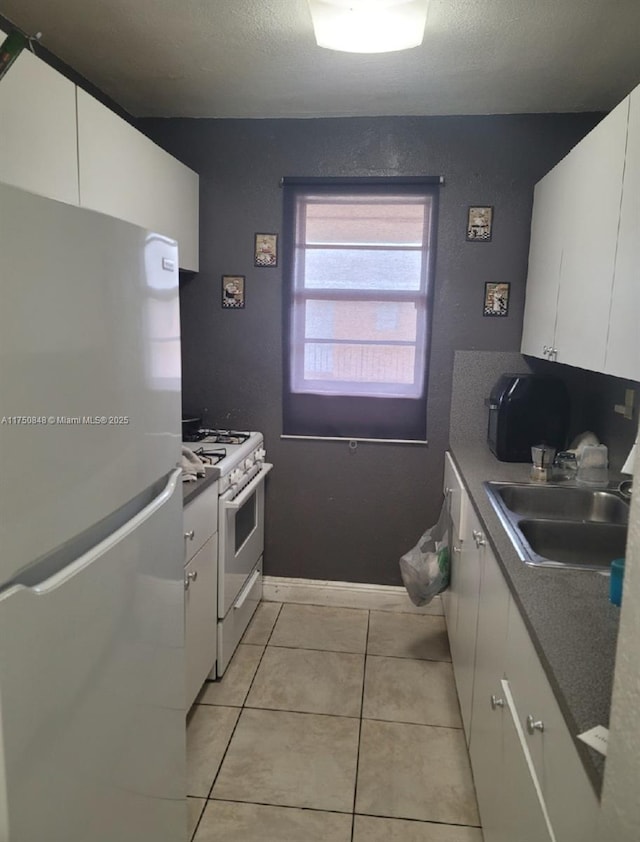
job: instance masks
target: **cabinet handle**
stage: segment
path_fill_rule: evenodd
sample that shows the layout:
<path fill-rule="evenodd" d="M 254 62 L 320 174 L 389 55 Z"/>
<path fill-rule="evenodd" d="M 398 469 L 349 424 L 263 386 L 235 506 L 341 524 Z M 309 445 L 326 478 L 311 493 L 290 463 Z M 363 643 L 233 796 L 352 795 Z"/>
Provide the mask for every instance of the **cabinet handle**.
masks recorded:
<path fill-rule="evenodd" d="M 458 554 L 462 552 L 462 548 L 459 546 L 454 545 L 452 549 L 453 549 L 453 553 L 457 553 Z"/>
<path fill-rule="evenodd" d="M 542 720 L 535 720 L 532 715 L 528 715 L 526 719 L 526 723 L 527 731 L 530 735 L 534 735 L 536 731 L 544 732 L 544 724 Z"/>
<path fill-rule="evenodd" d="M 196 530 L 192 529 L 189 531 L 184 533 L 184 538 L 188 540 L 193 541 L 195 535 L 195 531 Z"/>
<path fill-rule="evenodd" d="M 185 590 L 188 590 L 192 582 L 196 581 L 198 577 L 198 571 L 191 571 L 186 575 L 184 582 L 184 586 Z"/>
<path fill-rule="evenodd" d="M 542 354 L 543 352 L 543 356 L 547 356 L 550 355 L 551 351 L 551 349 L 549 346 L 545 345 L 544 344 Z"/>
<path fill-rule="evenodd" d="M 485 546 L 486 542 L 482 532 L 478 530 L 473 530 L 472 533 L 476 547 Z"/>
<path fill-rule="evenodd" d="M 490 699 L 491 709 L 495 711 L 498 708 L 503 708 L 505 704 L 504 699 L 500 698 L 495 695 L 491 695 Z"/>
<path fill-rule="evenodd" d="M 553 360 L 556 360 L 558 352 L 559 351 L 555 348 L 551 348 L 550 351 L 550 359 L 553 358 Z"/>

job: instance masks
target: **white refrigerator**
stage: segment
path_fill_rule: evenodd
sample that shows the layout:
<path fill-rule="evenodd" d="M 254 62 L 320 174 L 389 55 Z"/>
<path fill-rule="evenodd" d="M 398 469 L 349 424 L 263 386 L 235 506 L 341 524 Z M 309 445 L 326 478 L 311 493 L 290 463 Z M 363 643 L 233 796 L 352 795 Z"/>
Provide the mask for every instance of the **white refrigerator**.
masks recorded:
<path fill-rule="evenodd" d="M 101 214 L 56 202 L 0 184 L 0 842 L 181 842 L 186 838 L 182 494 L 180 476 L 180 354 L 177 247 L 175 241 Z"/>

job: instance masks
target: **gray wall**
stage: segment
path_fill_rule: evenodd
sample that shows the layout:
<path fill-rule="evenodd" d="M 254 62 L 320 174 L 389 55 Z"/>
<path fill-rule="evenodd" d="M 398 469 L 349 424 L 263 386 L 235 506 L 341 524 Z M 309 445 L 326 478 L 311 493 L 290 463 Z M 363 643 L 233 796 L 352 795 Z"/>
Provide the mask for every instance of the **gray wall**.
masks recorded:
<path fill-rule="evenodd" d="M 608 376 L 530 357 L 525 357 L 516 352 L 484 351 L 456 351 L 454 361 L 450 430 L 450 443 L 485 442 L 488 422 L 488 410 L 485 399 L 499 376 L 506 371 L 515 373 L 531 371 L 560 378 L 567 384 L 571 402 L 571 414 L 568 438 L 568 444 L 579 434 L 589 430 L 595 433 L 601 442 L 607 445 L 611 481 L 619 481 L 622 477 L 619 473 L 635 439 L 638 421 L 640 391 L 638 382 Z M 616 405 L 624 404 L 625 392 L 630 387 L 635 393 L 633 417 L 628 420 L 615 410 Z"/>
<path fill-rule="evenodd" d="M 351 118 L 300 120 L 143 120 L 140 125 L 153 139 L 201 174 L 201 266 L 199 275 L 184 278 L 181 284 L 184 410 L 206 410 L 207 424 L 264 431 L 269 460 L 276 465 L 268 480 L 265 572 L 271 575 L 364 582 L 399 584 L 398 559 L 437 516 L 441 500 L 443 457 L 448 441 L 453 349 L 516 351 L 520 341 L 533 185 L 598 121 L 600 115 L 530 115 L 518 116 L 415 118 Z M 447 181 L 441 192 L 428 410 L 428 446 L 362 444 L 352 453 L 346 443 L 281 440 L 281 268 L 253 268 L 253 233 L 281 231 L 281 191 L 278 184 L 281 176 L 384 176 L 443 175 Z M 469 204 L 489 204 L 495 207 L 494 234 L 491 243 L 465 243 L 466 212 Z M 508 281 L 512 283 L 510 315 L 503 319 L 482 318 L 482 301 L 485 281 Z M 246 309 L 231 312 L 220 308 L 220 275 L 246 274 Z"/>

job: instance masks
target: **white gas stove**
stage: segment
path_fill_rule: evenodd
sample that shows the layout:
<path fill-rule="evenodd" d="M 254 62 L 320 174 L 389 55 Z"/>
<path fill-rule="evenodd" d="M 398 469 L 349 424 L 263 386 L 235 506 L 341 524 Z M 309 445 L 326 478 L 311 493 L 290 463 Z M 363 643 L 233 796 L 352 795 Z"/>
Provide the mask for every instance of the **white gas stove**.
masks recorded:
<path fill-rule="evenodd" d="M 193 434 L 190 440 L 182 442 L 183 446 L 188 447 L 206 463 L 216 466 L 220 470 L 219 493 L 223 494 L 232 486 L 237 487 L 238 492 L 254 476 L 258 473 L 264 463 L 266 454 L 263 445 L 263 435 L 258 431 L 245 432 L 221 430 L 202 429 Z"/>
<path fill-rule="evenodd" d="M 218 643 L 216 675 L 210 677 L 220 677 L 224 672 L 232 655 L 262 596 L 262 557 L 264 545 L 264 480 L 273 466 L 265 461 L 266 454 L 261 433 L 203 429 L 183 443 L 202 459 L 219 468 L 218 553 Z"/>

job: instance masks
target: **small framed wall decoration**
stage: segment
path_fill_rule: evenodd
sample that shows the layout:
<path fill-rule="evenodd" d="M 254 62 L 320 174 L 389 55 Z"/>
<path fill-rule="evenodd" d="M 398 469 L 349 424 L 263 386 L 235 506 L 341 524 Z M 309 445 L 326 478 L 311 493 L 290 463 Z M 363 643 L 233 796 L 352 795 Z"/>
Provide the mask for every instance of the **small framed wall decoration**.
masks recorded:
<path fill-rule="evenodd" d="M 278 236 L 276 233 L 256 233 L 254 245 L 254 267 L 276 267 L 278 260 L 277 250 Z"/>
<path fill-rule="evenodd" d="M 245 276 L 233 275 L 222 275 L 222 307 L 228 309 L 240 309 L 245 307 Z"/>
<path fill-rule="evenodd" d="M 487 242 L 491 240 L 492 236 L 493 214 L 493 206 L 469 206 L 468 212 L 466 240 L 472 242 Z"/>
<path fill-rule="evenodd" d="M 497 283 L 487 282 L 485 285 L 483 316 L 498 317 L 503 317 L 508 316 L 510 288 L 510 283 Z"/>

